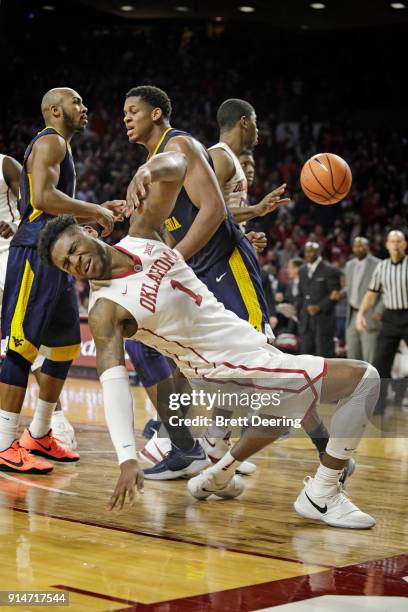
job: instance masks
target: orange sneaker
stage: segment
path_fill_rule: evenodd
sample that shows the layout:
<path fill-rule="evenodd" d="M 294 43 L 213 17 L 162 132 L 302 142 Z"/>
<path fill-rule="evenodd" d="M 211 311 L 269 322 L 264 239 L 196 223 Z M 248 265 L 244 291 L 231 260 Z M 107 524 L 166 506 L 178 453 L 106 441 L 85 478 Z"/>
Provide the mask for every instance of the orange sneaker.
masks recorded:
<path fill-rule="evenodd" d="M 47 474 L 53 470 L 53 466 L 49 463 L 35 458 L 24 448 L 22 448 L 17 440 L 15 440 L 10 447 L 0 452 L 0 471 L 37 474 Z"/>
<path fill-rule="evenodd" d="M 46 435 L 40 438 L 36 438 L 32 436 L 28 428 L 26 428 L 23 433 L 19 441 L 20 445 L 34 454 L 42 456 L 56 461 L 65 462 L 74 462 L 79 460 L 80 456 L 77 452 L 71 450 L 61 445 L 53 435 L 51 428 Z"/>

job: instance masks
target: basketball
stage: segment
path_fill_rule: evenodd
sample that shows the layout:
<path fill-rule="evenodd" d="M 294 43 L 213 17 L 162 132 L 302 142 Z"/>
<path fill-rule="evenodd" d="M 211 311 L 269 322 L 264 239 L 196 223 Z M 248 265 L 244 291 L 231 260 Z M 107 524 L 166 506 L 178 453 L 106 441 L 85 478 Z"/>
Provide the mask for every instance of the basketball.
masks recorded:
<path fill-rule="evenodd" d="M 352 180 L 352 176 L 350 168 L 346 161 L 337 155 L 330 153 L 319 153 L 310 158 L 304 165 L 301 172 L 300 181 L 303 192 L 309 199 L 318 204 L 325 205 L 335 204 L 345 198 L 351 188 Z"/>

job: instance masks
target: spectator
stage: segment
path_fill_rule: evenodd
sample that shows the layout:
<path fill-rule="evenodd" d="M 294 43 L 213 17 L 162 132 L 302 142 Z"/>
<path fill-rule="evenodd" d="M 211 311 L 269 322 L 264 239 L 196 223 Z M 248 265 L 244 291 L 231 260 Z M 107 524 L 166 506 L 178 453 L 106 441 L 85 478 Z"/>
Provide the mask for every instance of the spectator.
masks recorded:
<path fill-rule="evenodd" d="M 305 259 L 307 263 L 299 269 L 299 292 L 297 298 L 297 308 L 299 320 L 299 331 L 301 338 L 301 353 L 319 355 L 325 357 L 334 357 L 335 353 L 334 346 L 335 320 L 333 292 L 340 289 L 340 272 L 321 258 L 319 243 L 307 242 L 305 246 Z"/>

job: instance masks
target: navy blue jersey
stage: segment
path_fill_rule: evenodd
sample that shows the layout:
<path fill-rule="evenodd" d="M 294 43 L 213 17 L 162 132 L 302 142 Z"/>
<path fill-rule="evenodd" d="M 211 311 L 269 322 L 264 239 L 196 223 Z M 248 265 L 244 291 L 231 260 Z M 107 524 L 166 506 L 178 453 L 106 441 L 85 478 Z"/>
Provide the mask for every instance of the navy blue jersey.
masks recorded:
<path fill-rule="evenodd" d="M 32 179 L 31 175 L 27 170 L 27 161 L 31 153 L 34 143 L 41 137 L 52 134 L 59 134 L 53 127 L 46 127 L 35 136 L 28 146 L 25 152 L 22 171 L 20 178 L 20 185 L 21 197 L 19 203 L 19 207 L 22 218 L 18 229 L 11 243 L 12 246 L 27 246 L 36 247 L 40 231 L 52 216 L 36 208 L 32 193 Z M 75 187 L 75 169 L 71 149 L 69 143 L 66 143 L 66 154 L 60 165 L 60 174 L 57 189 L 61 191 L 70 197 L 74 197 Z"/>
<path fill-rule="evenodd" d="M 201 250 L 187 261 L 190 266 L 199 277 L 221 260 L 230 257 L 234 249 L 243 239 L 243 235 L 239 228 L 235 223 L 229 210 L 227 208 L 227 217 L 223 222 L 209 241 Z M 198 213 L 198 209 L 194 204 L 183 187 L 182 187 L 171 216 L 166 221 L 166 228 L 178 243 L 184 238 L 193 223 Z M 166 145 L 171 138 L 182 135 L 191 137 L 191 135 L 183 131 L 172 128 L 168 128 L 164 134 L 154 154 L 163 152 Z M 209 163 L 213 167 L 211 158 L 206 149 L 203 148 Z"/>

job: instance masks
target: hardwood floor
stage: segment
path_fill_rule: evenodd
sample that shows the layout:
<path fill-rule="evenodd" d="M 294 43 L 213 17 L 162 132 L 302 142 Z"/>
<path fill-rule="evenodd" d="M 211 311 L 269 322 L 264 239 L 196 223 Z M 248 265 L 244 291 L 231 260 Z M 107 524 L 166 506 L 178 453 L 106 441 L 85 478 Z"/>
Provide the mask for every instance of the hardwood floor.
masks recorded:
<path fill-rule="evenodd" d="M 0 542 L 3 556 L 0 590 L 50 590 L 68 587 L 72 596 L 69 610 L 154 610 L 166 612 L 176 610 L 258 610 L 269 600 L 281 602 L 273 587 L 278 588 L 282 601 L 291 601 L 297 591 L 318 583 L 317 593 L 342 592 L 335 583 L 350 565 L 355 581 L 366 570 L 366 583 L 379 562 L 385 577 L 405 564 L 408 577 L 408 494 L 408 445 L 402 433 L 406 432 L 408 417 L 400 412 L 388 422 L 402 437 L 366 437 L 356 456 L 358 467 L 349 484 L 350 497 L 364 510 L 376 516 L 377 526 L 368 531 L 334 529 L 302 519 L 291 508 L 307 474 L 313 474 L 317 466 L 317 454 L 306 437 L 293 437 L 268 447 L 256 459 L 258 471 L 246 480 L 247 488 L 241 499 L 198 502 L 188 494 L 185 481 L 163 483 L 146 481 L 144 494 L 133 508 L 126 507 L 122 512 L 109 512 L 104 508 L 114 487 L 118 472 L 115 456 L 105 427 L 99 382 L 69 379 L 62 400 L 71 422 L 75 424 L 81 460 L 78 464 L 56 465 L 52 474 L 40 477 L 0 473 Z M 136 423 L 139 430 L 149 415 L 144 406 L 144 393 L 135 387 Z M 23 413 L 27 420 L 30 416 L 36 393 L 34 382 L 30 387 Z M 401 580 L 400 589 L 408 588 L 408 583 Z M 398 561 L 377 562 L 392 557 Z"/>

